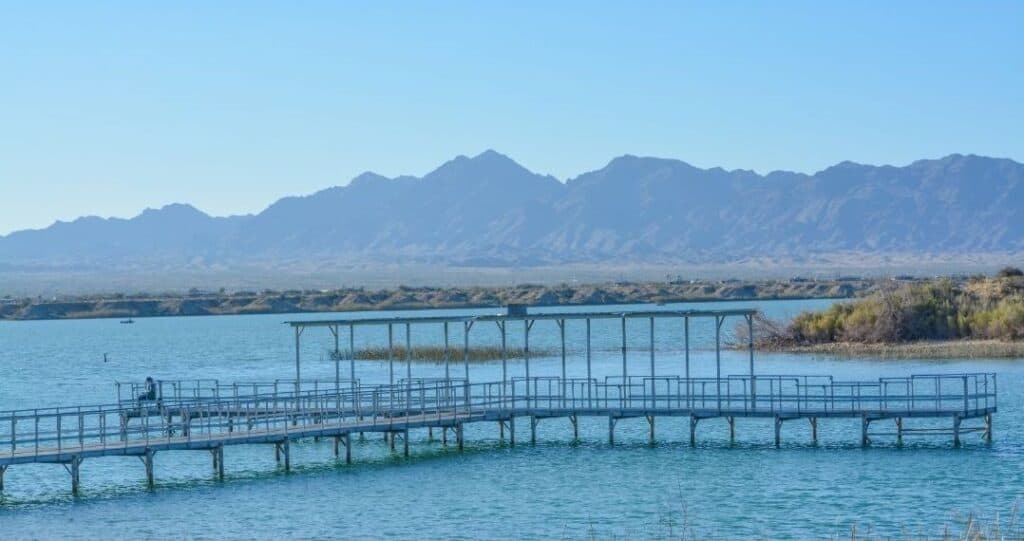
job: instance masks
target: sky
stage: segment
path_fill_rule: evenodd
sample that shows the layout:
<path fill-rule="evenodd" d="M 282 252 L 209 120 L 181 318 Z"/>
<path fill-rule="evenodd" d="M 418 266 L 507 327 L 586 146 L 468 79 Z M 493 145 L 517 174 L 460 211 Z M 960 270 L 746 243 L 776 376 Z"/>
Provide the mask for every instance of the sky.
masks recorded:
<path fill-rule="evenodd" d="M 451 158 L 494 148 L 537 172 L 566 179 L 603 166 L 615 156 L 630 154 L 677 158 L 701 167 L 814 172 L 841 161 L 898 165 L 962 152 L 1024 160 L 1024 2 L 531 2 L 44 2 L 0 1 L 0 234 L 88 215 L 127 217 L 174 202 L 187 202 L 213 215 L 257 213 L 278 198 L 345 184 L 361 172 L 422 175 Z"/>

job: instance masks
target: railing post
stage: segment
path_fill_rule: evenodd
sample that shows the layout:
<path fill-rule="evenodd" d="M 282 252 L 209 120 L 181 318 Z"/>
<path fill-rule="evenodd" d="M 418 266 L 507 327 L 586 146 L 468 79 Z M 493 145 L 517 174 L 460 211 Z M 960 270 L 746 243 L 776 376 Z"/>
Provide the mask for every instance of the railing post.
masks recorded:
<path fill-rule="evenodd" d="M 748 339 L 749 361 L 749 369 L 751 381 L 750 389 L 751 397 L 751 409 L 756 411 L 756 384 L 754 372 L 754 342 L 753 319 L 753 314 L 747 316 L 748 328 Z"/>
<path fill-rule="evenodd" d="M 968 376 L 964 374 L 963 379 L 963 388 L 964 396 L 963 400 L 964 408 L 964 414 L 968 416 L 969 408 L 968 381 Z"/>

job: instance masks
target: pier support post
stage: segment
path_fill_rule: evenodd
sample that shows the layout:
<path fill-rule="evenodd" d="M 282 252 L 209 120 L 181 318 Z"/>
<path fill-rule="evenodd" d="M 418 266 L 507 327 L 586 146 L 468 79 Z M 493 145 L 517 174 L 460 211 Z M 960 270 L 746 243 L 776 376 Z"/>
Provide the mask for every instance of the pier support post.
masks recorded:
<path fill-rule="evenodd" d="M 462 451 L 464 447 L 464 432 L 462 423 L 458 423 L 455 428 L 457 441 L 458 450 Z"/>
<path fill-rule="evenodd" d="M 609 429 L 608 435 L 609 445 L 614 444 L 614 429 L 617 422 L 616 418 L 610 416 L 609 419 L 608 429 Z"/>
<path fill-rule="evenodd" d="M 959 415 L 953 416 L 953 442 L 954 446 L 959 447 L 961 444 L 960 436 L 961 418 Z"/>
<path fill-rule="evenodd" d="M 498 421 L 499 429 L 499 441 L 504 441 L 505 437 L 505 423 L 502 419 Z"/>
<path fill-rule="evenodd" d="M 817 445 L 818 441 L 818 417 L 810 417 L 809 420 L 811 431 L 812 444 Z"/>
<path fill-rule="evenodd" d="M 154 472 L 154 460 L 155 452 L 151 449 L 147 448 L 144 453 L 143 458 L 145 469 L 147 487 L 151 489 L 155 487 Z"/>
<path fill-rule="evenodd" d="M 571 415 L 569 418 L 573 428 L 573 441 L 579 441 L 578 421 L 578 417 L 575 415 Z"/>
<path fill-rule="evenodd" d="M 8 466 L 6 465 L 0 465 L 0 491 L 1 493 L 4 489 L 4 475 Z"/>
<path fill-rule="evenodd" d="M 985 429 L 983 435 L 984 439 L 986 443 L 991 444 L 993 436 L 993 430 L 992 415 L 988 414 L 984 416 L 984 421 Z M 2 490 L 2 472 L 0 472 L 0 490 Z"/>
<path fill-rule="evenodd" d="M 339 456 L 340 440 L 341 436 L 339 434 L 338 436 L 334 436 L 333 441 L 333 453 L 336 458 Z"/>
<path fill-rule="evenodd" d="M 515 436 L 515 417 L 513 416 L 509 418 L 509 436 L 510 446 L 514 447 L 516 443 Z"/>
<path fill-rule="evenodd" d="M 646 418 L 648 422 L 649 426 L 649 444 L 654 446 L 655 442 L 655 415 L 647 415 Z"/>
<path fill-rule="evenodd" d="M 433 428 L 432 426 L 428 426 L 428 442 L 433 442 Z"/>
<path fill-rule="evenodd" d="M 403 451 L 404 457 L 408 458 L 410 453 L 409 448 L 409 430 L 405 429 L 402 433 L 403 443 Z"/>
<path fill-rule="evenodd" d="M 862 421 L 861 442 L 862 446 L 866 446 L 870 445 L 870 439 L 868 433 L 869 428 L 871 420 L 865 415 L 862 415 Z"/>
<path fill-rule="evenodd" d="M 735 417 L 729 415 L 726 419 L 728 424 L 729 430 L 729 440 L 731 445 L 735 443 Z"/>
<path fill-rule="evenodd" d="M 697 425 L 699 421 L 699 418 L 691 414 L 690 419 L 690 446 L 695 448 L 696 440 L 696 431 Z"/>
<path fill-rule="evenodd" d="M 441 438 L 442 444 L 442 445 L 447 446 L 448 440 L 447 435 L 448 431 L 448 427 L 444 426 L 442 428 L 441 426 L 442 434 Z"/>
<path fill-rule="evenodd" d="M 536 445 L 536 430 L 539 420 L 536 416 L 530 416 L 531 432 L 531 445 Z"/>
<path fill-rule="evenodd" d="M 895 421 L 897 433 L 897 445 L 903 445 L 903 421 L 902 417 L 896 417 Z"/>
<path fill-rule="evenodd" d="M 224 446 L 220 445 L 211 450 L 214 468 L 218 480 L 223 480 L 225 476 L 224 471 Z"/>
<path fill-rule="evenodd" d="M 286 439 L 282 441 L 275 443 L 275 456 L 280 462 L 280 458 L 283 454 L 285 472 L 290 471 L 290 440 Z"/>
<path fill-rule="evenodd" d="M 781 445 L 781 432 L 783 421 L 782 417 L 777 415 L 775 418 L 774 428 L 775 426 L 775 446 L 778 447 Z"/>
<path fill-rule="evenodd" d="M 396 433 L 392 431 L 393 432 L 389 432 L 388 440 L 389 442 L 389 447 L 392 452 L 394 452 L 396 447 Z"/>
<path fill-rule="evenodd" d="M 80 467 L 82 460 L 79 456 L 72 456 L 69 465 L 66 467 L 71 475 L 72 493 L 73 496 L 78 496 L 80 487 Z"/>
<path fill-rule="evenodd" d="M 347 433 L 343 435 L 344 439 L 345 449 L 345 458 L 346 464 L 352 464 L 352 448 L 351 433 Z"/>

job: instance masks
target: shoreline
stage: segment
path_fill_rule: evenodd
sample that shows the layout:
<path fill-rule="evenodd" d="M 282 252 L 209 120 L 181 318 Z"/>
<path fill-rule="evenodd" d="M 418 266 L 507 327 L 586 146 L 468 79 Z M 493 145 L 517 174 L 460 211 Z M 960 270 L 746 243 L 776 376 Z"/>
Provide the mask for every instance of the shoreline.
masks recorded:
<path fill-rule="evenodd" d="M 1024 341 L 976 340 L 939 340 L 902 343 L 863 343 L 841 342 L 807 345 L 760 347 L 759 351 L 767 353 L 788 353 L 804 355 L 826 355 L 838 357 L 879 357 L 887 359 L 979 359 L 990 358 L 1007 359 L 1024 358 Z"/>
<path fill-rule="evenodd" d="M 697 280 L 681 282 L 629 282 L 554 286 L 524 285 L 501 287 L 403 287 L 373 291 L 362 288 L 306 291 L 297 290 L 253 292 L 85 296 L 50 299 L 4 299 L 0 306 L 0 321 L 134 318 L 188 316 L 346 312 L 358 311 L 497 308 L 509 304 L 523 304 L 536 307 L 675 303 L 826 299 L 839 300 L 865 295 L 877 289 L 883 281 L 870 279 L 848 279 L 844 280 L 777 280 L 755 281 L 724 280 L 720 281 Z"/>

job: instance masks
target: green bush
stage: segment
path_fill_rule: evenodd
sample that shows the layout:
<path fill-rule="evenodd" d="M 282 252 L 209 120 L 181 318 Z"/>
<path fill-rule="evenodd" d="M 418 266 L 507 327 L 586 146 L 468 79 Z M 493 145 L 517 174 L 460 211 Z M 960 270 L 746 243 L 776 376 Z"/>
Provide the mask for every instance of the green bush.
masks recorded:
<path fill-rule="evenodd" d="M 998 277 L 982 279 L 974 278 L 961 283 L 946 279 L 897 286 L 880 291 L 866 298 L 850 303 L 839 303 L 821 312 L 805 312 L 795 317 L 786 329 L 783 337 L 773 336 L 772 341 L 802 344 L 837 342 L 879 343 L 980 338 L 1008 340 L 1024 339 L 1024 283 L 1019 276 L 1003 270 Z"/>

